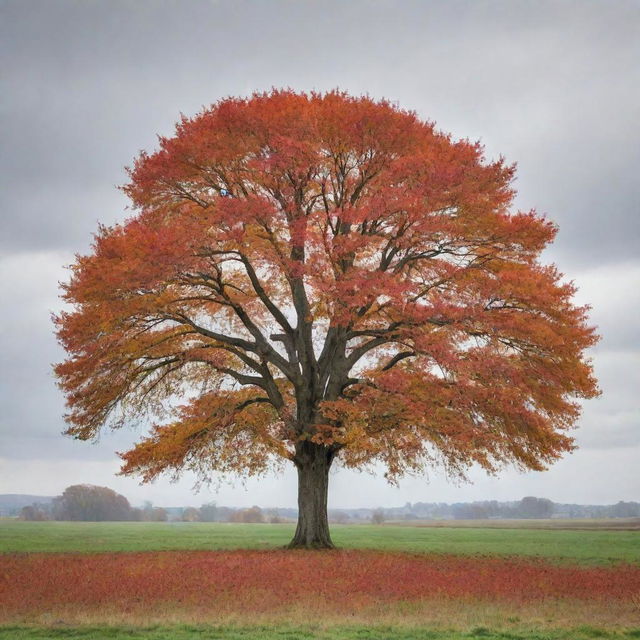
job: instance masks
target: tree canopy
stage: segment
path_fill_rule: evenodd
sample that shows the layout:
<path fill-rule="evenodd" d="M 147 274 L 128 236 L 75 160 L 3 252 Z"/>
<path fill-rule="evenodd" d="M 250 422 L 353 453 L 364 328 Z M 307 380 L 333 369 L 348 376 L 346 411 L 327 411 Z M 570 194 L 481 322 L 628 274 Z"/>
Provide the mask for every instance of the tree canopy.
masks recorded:
<path fill-rule="evenodd" d="M 569 431 L 579 417 L 579 400 L 597 395 L 597 386 L 585 350 L 597 341 L 585 308 L 571 303 L 575 288 L 552 266 L 541 264 L 540 253 L 556 234 L 556 226 L 534 211 L 512 212 L 514 167 L 503 160 L 487 161 L 479 143 L 455 139 L 393 104 L 337 92 L 304 94 L 276 90 L 245 99 L 228 98 L 179 123 L 173 137 L 161 139 L 158 151 L 137 157 L 124 190 L 136 211 L 125 223 L 99 229 L 90 255 L 77 256 L 63 297 L 74 307 L 56 317 L 58 336 L 70 358 L 55 369 L 69 406 L 67 433 L 79 439 L 93 439 L 101 428 L 151 416 L 156 423 L 148 436 L 123 455 L 123 472 L 151 480 L 161 473 L 190 470 L 207 479 L 213 471 L 255 475 L 286 459 L 302 469 L 322 458 L 325 472 L 336 457 L 348 468 L 383 462 L 390 480 L 436 463 L 461 476 L 475 462 L 491 472 L 508 463 L 538 471 L 575 447 Z"/>
<path fill-rule="evenodd" d="M 54 517 L 58 520 L 104 521 L 120 521 L 132 519 L 132 512 L 129 502 L 125 497 L 106 487 L 90 485 L 74 485 L 66 488 L 62 494 L 54 499 L 53 508 Z"/>

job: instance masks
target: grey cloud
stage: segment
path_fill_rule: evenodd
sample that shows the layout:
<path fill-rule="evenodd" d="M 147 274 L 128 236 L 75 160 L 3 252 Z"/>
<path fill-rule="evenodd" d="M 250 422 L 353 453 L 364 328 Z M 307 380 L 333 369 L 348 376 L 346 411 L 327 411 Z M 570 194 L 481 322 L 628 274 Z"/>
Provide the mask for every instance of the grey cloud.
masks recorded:
<path fill-rule="evenodd" d="M 610 403 L 608 410 L 591 411 L 586 419 L 583 419 L 580 432 L 576 438 L 581 448 L 602 450 L 632 447 L 640 447 L 640 430 L 638 426 L 640 422 L 640 410 L 635 409 L 627 410 L 620 410 Z"/>
<path fill-rule="evenodd" d="M 41 212 L 24 193 L 54 187 L 58 195 L 49 202 L 52 218 L 61 221 L 48 235 L 51 247 L 67 238 L 78 241 L 76 229 L 86 230 L 86 220 L 113 219 L 116 214 L 105 205 L 104 189 L 123 181 L 122 169 L 141 147 L 154 147 L 154 133 L 170 133 L 180 111 L 190 113 L 222 96 L 287 85 L 303 89 L 336 87 L 395 99 L 458 136 L 481 137 L 491 156 L 504 153 L 510 161 L 520 161 L 520 201 L 525 207 L 538 206 L 562 225 L 555 252 L 570 264 L 591 264 L 596 251 L 600 262 L 632 255 L 638 231 L 638 189 L 633 168 L 638 160 L 637 100 L 640 75 L 635 64 L 640 50 L 634 27 L 640 14 L 636 3 L 556 2 L 448 2 L 252 3 L 246 2 L 28 3 L 4 2 L 3 58 L 10 61 L 5 77 L 3 117 L 8 144 L 3 173 L 11 211 L 20 210 L 20 217 L 37 218 Z M 72 207 L 75 192 L 95 198 L 95 214 Z M 15 243 L 29 244 L 28 224 L 16 227 Z"/>
<path fill-rule="evenodd" d="M 594 350 L 595 354 L 615 352 L 637 353 L 640 346 L 640 325 L 635 319 L 640 315 L 640 261 L 630 261 L 596 267 L 583 272 L 577 271 L 572 279 L 579 289 L 574 299 L 577 304 L 590 306 L 590 321 L 596 328 L 601 340 Z"/>
<path fill-rule="evenodd" d="M 73 253 L 83 253 L 87 252 L 100 222 L 107 225 L 122 221 L 126 217 L 128 202 L 122 193 L 115 188 L 115 182 L 89 187 L 81 182 L 72 185 L 61 181 L 48 183 L 34 190 L 25 182 L 16 182 L 5 195 L 2 207 L 8 219 L 2 225 L 11 229 L 0 236 L 0 250 L 8 255 L 18 255 L 35 251 L 65 250 L 70 253 L 64 264 L 73 262 Z M 120 185 L 125 180 L 121 176 Z"/>

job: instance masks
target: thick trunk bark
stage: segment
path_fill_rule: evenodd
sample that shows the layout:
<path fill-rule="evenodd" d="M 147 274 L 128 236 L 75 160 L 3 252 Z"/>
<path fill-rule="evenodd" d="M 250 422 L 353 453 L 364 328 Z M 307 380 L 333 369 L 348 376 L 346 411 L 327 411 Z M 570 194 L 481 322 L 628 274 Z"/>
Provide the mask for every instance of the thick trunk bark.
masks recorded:
<path fill-rule="evenodd" d="M 333 548 L 328 525 L 327 504 L 329 471 L 334 454 L 327 447 L 306 441 L 299 444 L 295 460 L 298 473 L 298 522 L 296 532 L 288 548 L 305 548 L 322 549 Z"/>

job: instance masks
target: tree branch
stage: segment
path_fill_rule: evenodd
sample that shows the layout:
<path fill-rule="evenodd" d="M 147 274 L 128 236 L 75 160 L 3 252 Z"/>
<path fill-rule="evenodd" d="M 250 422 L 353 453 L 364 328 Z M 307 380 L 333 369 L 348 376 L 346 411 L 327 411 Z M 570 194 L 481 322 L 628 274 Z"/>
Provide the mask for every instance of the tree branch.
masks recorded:
<path fill-rule="evenodd" d="M 238 252 L 241 260 L 246 270 L 253 287 L 260 299 L 271 313 L 275 319 L 289 336 L 293 335 L 294 331 L 287 319 L 281 311 L 267 295 L 258 278 L 255 270 L 246 256 L 242 253 Z"/>
<path fill-rule="evenodd" d="M 267 403 L 272 404 L 270 399 L 266 397 L 259 397 L 246 400 L 237 406 L 236 409 L 237 411 L 241 411 L 252 404 L 263 403 Z"/>
<path fill-rule="evenodd" d="M 386 365 L 382 367 L 382 371 L 386 371 L 390 369 L 398 363 L 404 359 L 418 355 L 415 351 L 403 351 L 405 352 L 400 352 L 393 357 Z"/>

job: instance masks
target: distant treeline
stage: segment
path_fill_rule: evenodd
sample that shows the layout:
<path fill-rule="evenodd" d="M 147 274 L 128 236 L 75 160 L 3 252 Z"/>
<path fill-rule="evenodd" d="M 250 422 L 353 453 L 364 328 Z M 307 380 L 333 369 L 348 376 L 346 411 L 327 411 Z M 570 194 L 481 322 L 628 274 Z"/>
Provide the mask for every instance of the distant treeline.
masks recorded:
<path fill-rule="evenodd" d="M 154 521 L 158 522 L 175 521 L 195 522 L 200 521 L 207 522 L 222 521 L 226 522 L 255 523 L 268 522 L 275 523 L 289 521 L 286 517 L 278 514 L 276 510 L 263 510 L 256 506 L 250 508 L 240 509 L 218 506 L 213 503 L 203 505 L 199 508 L 191 507 L 168 508 L 156 507 L 147 502 L 142 508 L 132 507 L 127 498 L 106 487 L 90 485 L 74 485 L 69 487 L 58 497 L 36 501 L 31 504 L 23 506 L 16 514 L 20 519 L 32 521 L 58 520 L 67 521 Z M 12 496 L 11 504 L 17 504 L 16 496 Z"/>
<path fill-rule="evenodd" d="M 249 508 L 233 508 L 210 503 L 195 507 L 156 507 L 147 502 L 142 508 L 132 507 L 125 497 L 108 488 L 89 485 L 75 485 L 67 488 L 62 495 L 54 498 L 25 496 L 21 503 L 18 495 L 7 496 L 8 510 L 2 501 L 5 496 L 0 496 L 0 515 L 18 516 L 25 520 L 142 521 L 159 521 L 269 523 L 293 522 L 297 517 L 297 510 L 290 508 L 263 509 L 257 506 Z M 629 518 L 640 517 L 640 502 L 621 502 L 611 505 L 583 505 L 555 503 L 545 498 L 528 496 L 519 501 L 504 502 L 492 501 L 481 501 L 469 503 L 407 503 L 402 507 L 385 508 L 335 509 L 329 511 L 329 520 L 334 523 L 345 523 L 423 520 L 567 518 Z M 34 499 L 31 504 L 24 504 L 29 498 Z"/>
<path fill-rule="evenodd" d="M 132 507 L 127 498 L 106 487 L 102 487 L 91 485 L 74 485 L 68 487 L 61 495 L 45 502 L 36 502 L 22 507 L 19 513 L 21 519 L 34 521 L 51 520 L 92 521 L 133 521 L 138 520 L 167 521 L 167 514 L 166 510 L 148 505 L 141 509 Z"/>
<path fill-rule="evenodd" d="M 605 505 L 562 504 L 543 498 L 528 496 L 521 500 L 510 502 L 499 502 L 495 500 L 486 500 L 478 502 L 460 502 L 452 504 L 422 502 L 408 503 L 403 507 L 384 510 L 388 519 L 460 520 L 526 518 L 640 518 L 640 502 L 619 502 L 615 504 Z"/>
<path fill-rule="evenodd" d="M 494 519 L 577 518 L 627 518 L 640 517 L 640 502 L 621 502 L 611 505 L 584 505 L 555 503 L 548 499 L 528 496 L 519 501 L 501 502 L 493 500 L 468 503 L 408 503 L 403 507 L 384 509 L 385 520 L 423 520 Z M 352 518 L 359 514 L 363 517 L 367 517 L 367 510 L 346 511 Z"/>

